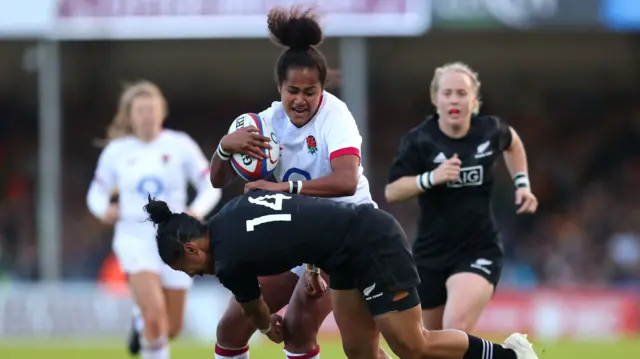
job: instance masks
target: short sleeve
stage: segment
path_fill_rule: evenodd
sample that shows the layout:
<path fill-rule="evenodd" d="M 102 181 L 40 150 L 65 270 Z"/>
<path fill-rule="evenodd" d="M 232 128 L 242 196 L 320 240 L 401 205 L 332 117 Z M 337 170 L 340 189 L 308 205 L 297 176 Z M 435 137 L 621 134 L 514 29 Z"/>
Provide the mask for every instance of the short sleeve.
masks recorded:
<path fill-rule="evenodd" d="M 251 274 L 246 271 L 246 268 L 238 269 L 222 267 L 216 270 L 216 275 L 224 287 L 231 291 L 235 298 L 240 303 L 246 303 L 258 299 L 261 294 L 261 289 L 259 285 L 257 276 Z"/>
<path fill-rule="evenodd" d="M 115 189 L 117 178 L 116 164 L 118 143 L 112 142 L 104 148 L 99 157 L 97 166 L 94 175 L 93 181 L 100 186 L 103 191 L 110 193 Z"/>
<path fill-rule="evenodd" d="M 324 128 L 326 132 L 325 135 L 330 161 L 338 157 L 346 155 L 355 155 L 361 158 L 361 152 L 362 138 L 359 132 L 355 119 L 349 110 L 345 107 L 343 108 L 336 106 L 327 114 L 328 118 Z"/>
<path fill-rule="evenodd" d="M 402 177 L 409 176 L 414 176 L 420 174 L 425 171 L 424 166 L 421 162 L 420 157 L 419 148 L 416 142 L 416 138 L 415 133 L 412 132 L 404 136 L 398 148 L 389 172 L 388 183 L 393 182 Z"/>
<path fill-rule="evenodd" d="M 208 179 L 209 171 L 210 170 L 209 163 L 200 147 L 190 136 L 185 133 L 180 134 L 181 143 L 185 157 L 184 158 L 184 164 L 186 172 L 191 183 L 197 185 L 204 179 Z"/>
<path fill-rule="evenodd" d="M 504 121 L 497 117 L 493 117 L 496 123 L 497 129 L 497 138 L 498 148 L 501 153 L 506 150 L 511 146 L 512 140 L 512 133 L 509 125 Z"/>
<path fill-rule="evenodd" d="M 279 107 L 282 107 L 281 102 L 273 101 L 271 107 L 270 107 L 258 113 L 258 116 L 269 125 L 273 126 L 272 121 L 274 115 Z"/>

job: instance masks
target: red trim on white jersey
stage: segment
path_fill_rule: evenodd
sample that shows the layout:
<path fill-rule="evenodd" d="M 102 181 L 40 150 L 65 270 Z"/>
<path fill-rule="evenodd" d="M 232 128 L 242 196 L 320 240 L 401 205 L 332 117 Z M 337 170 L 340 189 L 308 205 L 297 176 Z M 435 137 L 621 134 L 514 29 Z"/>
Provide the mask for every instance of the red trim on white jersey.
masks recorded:
<path fill-rule="evenodd" d="M 205 168 L 202 172 L 201 171 L 200 177 L 203 178 L 209 174 L 210 172 L 210 167 Z"/>
<path fill-rule="evenodd" d="M 344 156 L 347 155 L 355 155 L 359 158 L 361 159 L 360 151 L 358 148 L 352 147 L 348 147 L 340 149 L 339 149 L 332 152 L 329 157 L 330 161 L 338 157 Z"/>

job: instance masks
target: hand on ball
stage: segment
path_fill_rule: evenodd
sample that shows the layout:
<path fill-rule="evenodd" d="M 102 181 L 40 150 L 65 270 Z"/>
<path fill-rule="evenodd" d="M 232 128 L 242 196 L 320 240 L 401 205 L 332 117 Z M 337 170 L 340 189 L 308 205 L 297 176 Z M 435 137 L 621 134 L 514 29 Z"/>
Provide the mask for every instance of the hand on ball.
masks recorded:
<path fill-rule="evenodd" d="M 256 159 L 261 160 L 267 158 L 267 155 L 261 149 L 271 149 L 271 145 L 268 143 L 272 140 L 268 137 L 260 135 L 258 129 L 253 126 L 239 128 L 238 130 L 237 130 L 224 136 L 221 141 L 221 145 L 223 150 L 230 153 L 239 153 L 248 155 Z"/>

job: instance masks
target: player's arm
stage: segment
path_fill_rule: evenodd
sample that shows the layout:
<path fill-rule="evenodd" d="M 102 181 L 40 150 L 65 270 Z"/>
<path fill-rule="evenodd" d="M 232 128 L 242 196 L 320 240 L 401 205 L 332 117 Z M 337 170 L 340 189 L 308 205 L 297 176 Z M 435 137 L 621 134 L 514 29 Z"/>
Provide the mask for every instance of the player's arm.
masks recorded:
<path fill-rule="evenodd" d="M 291 181 L 277 184 L 282 187 L 278 190 L 285 192 L 290 192 L 317 197 L 341 197 L 354 195 L 356 191 L 358 180 L 358 173 L 360 162 L 359 152 L 358 154 L 346 154 L 333 158 L 330 162 L 332 170 L 332 174 L 315 179 L 303 181 Z"/>
<path fill-rule="evenodd" d="M 209 179 L 210 169 L 209 164 L 200 148 L 192 138 L 184 133 L 184 143 L 183 145 L 185 153 L 185 169 L 190 182 L 197 189 L 197 195 L 191 203 L 189 207 L 188 212 L 198 218 L 202 218 L 214 208 L 220 200 L 221 196 L 221 190 L 213 187 Z"/>
<path fill-rule="evenodd" d="M 420 164 L 419 151 L 418 147 L 415 143 L 415 136 L 411 133 L 405 136 L 402 140 L 390 169 L 388 183 L 385 187 L 385 198 L 388 203 L 401 202 L 420 195 L 424 190 L 420 180 L 423 169 Z M 429 179 L 427 174 L 427 181 Z"/>
<path fill-rule="evenodd" d="M 257 277 L 246 272 L 247 268 L 243 266 L 242 268 L 235 270 L 223 269 L 216 274 L 223 285 L 232 292 L 236 300 L 242 308 L 245 314 L 250 320 L 256 329 L 260 330 L 264 335 L 270 328 L 270 310 L 263 298 L 261 292 Z"/>
<path fill-rule="evenodd" d="M 93 179 L 90 185 L 86 198 L 87 207 L 92 214 L 102 222 L 110 224 L 117 218 L 112 218 L 118 213 L 111 213 L 111 198 L 115 190 L 116 176 L 115 160 L 117 156 L 115 145 L 108 145 L 100 155 Z"/>
<path fill-rule="evenodd" d="M 237 176 L 231 165 L 229 161 L 229 157 L 223 157 L 219 154 L 220 148 L 219 146 L 218 148 L 212 157 L 210 163 L 210 171 L 209 175 L 210 183 L 216 188 L 222 188 L 231 183 Z"/>
<path fill-rule="evenodd" d="M 499 118 L 493 117 L 494 120 L 497 127 L 497 145 L 499 151 L 503 152 L 503 157 L 507 168 L 517 188 L 523 187 L 528 188 L 530 187 L 530 182 L 528 176 L 528 168 L 527 157 L 524 145 L 520 137 L 514 129 L 505 122 Z"/>
<path fill-rule="evenodd" d="M 245 315 L 250 319 L 255 328 L 264 334 L 269 331 L 270 327 L 270 318 L 271 314 L 268 306 L 261 295 L 256 299 L 251 301 L 245 302 L 239 302 L 244 311 Z"/>
<path fill-rule="evenodd" d="M 517 133 L 512 127 L 508 127 L 508 136 L 504 136 L 511 139 L 510 141 L 504 140 L 499 141 L 505 143 L 504 147 L 503 157 L 507 168 L 512 178 L 515 178 L 517 175 L 522 174 L 528 176 L 528 166 L 526 153 L 524 145 L 521 139 Z"/>
<path fill-rule="evenodd" d="M 322 129 L 329 155 L 329 159 L 332 171 L 329 175 L 306 181 L 292 181 L 288 183 L 283 183 L 283 191 L 293 192 L 316 197 L 342 197 L 354 195 L 357 188 L 361 158 L 361 150 L 362 138 L 359 133 L 355 120 L 347 108 L 334 108 L 331 113 L 327 115 L 327 120 Z"/>
<path fill-rule="evenodd" d="M 231 144 L 224 141 L 226 136 L 234 136 L 233 134 L 227 134 L 221 140 L 210 162 L 210 182 L 216 188 L 222 188 L 234 181 L 238 176 L 231 166 L 229 161 L 234 151 Z M 252 136 L 244 136 L 245 138 L 249 138 L 252 142 L 250 150 L 244 151 L 250 156 L 261 159 L 266 156 L 261 152 L 260 148 L 264 148 L 265 144 L 268 144 L 269 138 L 265 138 L 254 133 Z M 258 116 L 266 122 L 271 123 L 271 120 L 278 106 L 281 106 L 280 102 L 273 102 L 269 108 L 259 113 Z M 242 132 L 247 132 L 250 128 L 246 128 L 235 131 L 235 136 L 242 136 Z"/>
<path fill-rule="evenodd" d="M 532 192 L 528 172 L 528 168 L 526 152 L 522 140 L 515 130 L 503 122 L 496 118 L 498 125 L 498 142 L 499 150 L 503 151 L 503 155 L 506 166 L 514 182 L 516 189 L 515 198 L 515 202 L 518 207 L 517 214 L 527 213 L 535 213 L 538 206 L 538 201 L 536 197 Z"/>

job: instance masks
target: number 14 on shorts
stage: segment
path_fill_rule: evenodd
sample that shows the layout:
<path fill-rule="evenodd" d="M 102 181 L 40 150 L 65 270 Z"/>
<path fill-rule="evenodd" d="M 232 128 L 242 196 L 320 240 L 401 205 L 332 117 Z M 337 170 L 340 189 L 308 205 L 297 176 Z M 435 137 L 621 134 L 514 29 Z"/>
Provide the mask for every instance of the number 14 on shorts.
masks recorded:
<path fill-rule="evenodd" d="M 255 198 L 248 197 L 248 201 L 253 204 L 264 206 L 276 211 L 281 211 L 284 199 L 285 200 L 291 199 L 293 197 L 278 193 L 276 194 L 262 196 Z M 291 222 L 291 214 L 272 214 L 270 215 L 266 215 L 254 218 L 246 221 L 246 231 L 249 232 L 254 231 L 257 225 L 273 222 Z M 267 201 L 269 200 L 273 200 L 273 202 Z"/>

